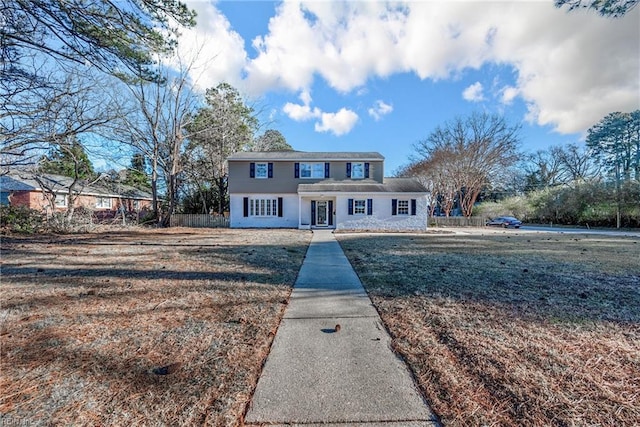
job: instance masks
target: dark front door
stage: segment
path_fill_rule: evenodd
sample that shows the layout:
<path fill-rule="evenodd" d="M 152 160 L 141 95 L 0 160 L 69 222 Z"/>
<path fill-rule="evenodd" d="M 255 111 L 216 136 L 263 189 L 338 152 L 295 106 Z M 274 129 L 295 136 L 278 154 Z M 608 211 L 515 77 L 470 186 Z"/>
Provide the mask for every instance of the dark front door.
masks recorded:
<path fill-rule="evenodd" d="M 317 201 L 315 209 L 316 224 L 315 225 L 319 227 L 325 227 L 329 225 L 328 216 L 328 201 Z"/>

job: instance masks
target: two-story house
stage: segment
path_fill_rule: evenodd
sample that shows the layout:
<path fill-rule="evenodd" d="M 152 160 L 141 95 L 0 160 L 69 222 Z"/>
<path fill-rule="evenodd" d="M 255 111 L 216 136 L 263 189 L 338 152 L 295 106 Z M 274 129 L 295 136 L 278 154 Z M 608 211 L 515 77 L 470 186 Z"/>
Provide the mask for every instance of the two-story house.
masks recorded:
<path fill-rule="evenodd" d="M 375 152 L 310 152 L 289 151 L 285 152 L 239 152 L 228 157 L 230 206 L 230 225 L 234 228 L 322 228 L 400 231 L 409 230 L 425 230 L 427 225 L 427 190 L 416 180 L 409 178 L 384 178 L 384 156 Z"/>

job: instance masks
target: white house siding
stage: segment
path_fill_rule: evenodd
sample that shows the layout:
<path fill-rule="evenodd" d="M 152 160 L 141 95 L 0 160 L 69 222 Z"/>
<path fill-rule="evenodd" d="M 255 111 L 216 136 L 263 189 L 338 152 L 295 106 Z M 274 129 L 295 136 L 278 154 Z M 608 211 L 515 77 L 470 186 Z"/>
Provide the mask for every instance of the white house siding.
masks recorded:
<path fill-rule="evenodd" d="M 298 217 L 299 213 L 298 204 L 298 194 L 240 194 L 230 194 L 230 227 L 235 228 L 298 228 Z M 243 201 L 245 197 L 260 199 L 272 199 L 283 198 L 283 217 L 251 217 L 253 216 L 244 217 L 244 208 Z"/>
<path fill-rule="evenodd" d="M 427 198 L 424 194 L 400 193 L 393 193 L 383 194 L 378 193 L 374 194 L 341 195 L 336 197 L 336 229 L 341 230 L 368 230 L 391 231 L 424 231 L 427 227 Z M 348 199 L 373 199 L 373 208 L 372 215 L 348 215 Z M 416 215 L 392 215 L 392 199 L 416 199 Z"/>

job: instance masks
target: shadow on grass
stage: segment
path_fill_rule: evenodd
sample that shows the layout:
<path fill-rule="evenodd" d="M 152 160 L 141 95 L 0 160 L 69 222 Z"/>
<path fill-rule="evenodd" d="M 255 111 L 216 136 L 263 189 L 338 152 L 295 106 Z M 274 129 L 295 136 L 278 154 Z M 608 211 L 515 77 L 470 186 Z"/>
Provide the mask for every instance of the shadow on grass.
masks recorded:
<path fill-rule="evenodd" d="M 3 239 L 2 280 L 3 303 L 1 312 L 3 376 L 10 386 L 6 396 L 12 397 L 0 402 L 0 413 L 35 421 L 41 413 L 56 413 L 51 422 L 65 424 L 72 420 L 78 423 L 122 425 L 128 416 L 154 424 L 179 425 L 191 413 L 198 414 L 194 425 L 202 425 L 208 416 L 215 424 L 237 416 L 228 412 L 241 413 L 245 404 L 237 396 L 249 396 L 280 315 L 307 249 L 304 239 L 264 235 L 256 239 L 247 231 L 232 244 L 227 244 L 225 235 L 210 235 L 200 232 L 151 235 L 126 232 L 120 235 L 22 238 Z M 183 365 L 175 374 L 156 376 L 152 369 L 179 361 Z M 65 396 L 76 388 L 86 389 L 86 403 L 78 403 L 81 394 Z M 89 422 L 76 416 L 89 416 L 97 411 L 102 415 Z M 110 414 L 123 417 L 113 422 Z M 145 244 L 134 244 L 138 238 Z"/>

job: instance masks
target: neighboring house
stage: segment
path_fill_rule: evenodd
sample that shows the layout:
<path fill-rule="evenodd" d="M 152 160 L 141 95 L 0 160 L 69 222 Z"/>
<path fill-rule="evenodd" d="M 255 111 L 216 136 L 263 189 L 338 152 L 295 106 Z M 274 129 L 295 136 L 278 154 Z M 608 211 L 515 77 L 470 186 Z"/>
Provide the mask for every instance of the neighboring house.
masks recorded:
<path fill-rule="evenodd" d="M 0 205 L 22 206 L 51 213 L 51 207 L 47 195 L 51 195 L 54 199 L 55 211 L 63 211 L 68 208 L 69 198 L 69 188 L 73 182 L 73 178 L 50 174 L 39 174 L 37 180 L 33 173 L 21 171 L 12 171 L 5 175 L 0 176 Z M 100 216 L 105 217 L 119 212 L 123 209 L 128 212 L 139 212 L 151 209 L 152 198 L 151 194 L 129 186 L 116 184 L 111 189 L 98 183 L 89 185 L 84 181 L 79 181 L 73 191 L 78 196 L 75 200 L 75 207 L 84 207 L 101 214 Z"/>
<path fill-rule="evenodd" d="M 236 228 L 244 227 L 323 228 L 397 231 L 412 230 L 425 230 L 427 226 L 427 190 L 416 180 L 409 178 L 384 178 L 384 157 L 377 152 L 238 152 L 229 157 L 230 226 Z"/>

